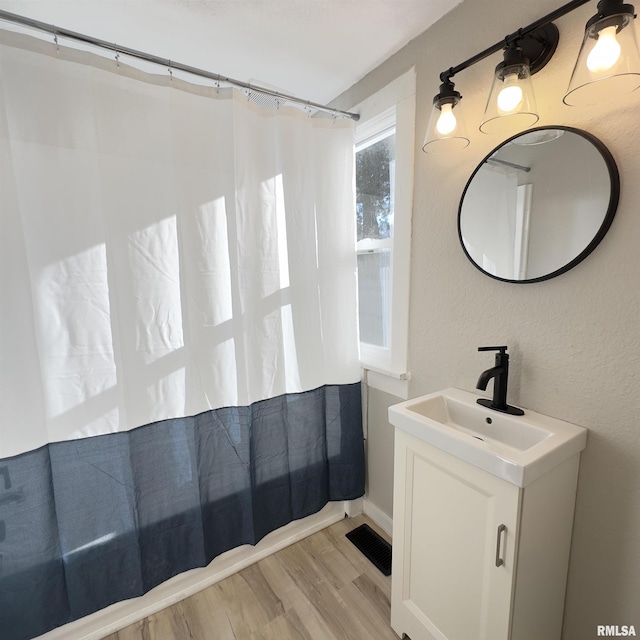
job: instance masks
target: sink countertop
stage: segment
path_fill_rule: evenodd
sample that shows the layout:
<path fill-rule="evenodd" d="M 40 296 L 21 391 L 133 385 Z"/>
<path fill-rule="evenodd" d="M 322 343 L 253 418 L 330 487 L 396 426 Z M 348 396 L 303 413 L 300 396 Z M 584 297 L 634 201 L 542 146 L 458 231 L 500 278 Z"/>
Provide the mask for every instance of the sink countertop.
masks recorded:
<path fill-rule="evenodd" d="M 579 453 L 586 445 L 587 429 L 526 409 L 524 416 L 512 416 L 478 405 L 476 401 L 481 396 L 458 389 L 450 388 L 441 391 L 416 398 L 389 407 L 389 420 L 396 427 L 454 456 L 520 487 L 526 486 L 566 460 Z"/>

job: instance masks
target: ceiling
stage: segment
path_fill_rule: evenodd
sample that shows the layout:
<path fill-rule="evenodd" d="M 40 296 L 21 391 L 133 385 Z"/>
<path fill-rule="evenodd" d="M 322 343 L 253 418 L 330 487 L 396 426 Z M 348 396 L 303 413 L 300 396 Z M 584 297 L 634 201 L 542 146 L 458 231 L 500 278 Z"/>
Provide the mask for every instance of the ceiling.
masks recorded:
<path fill-rule="evenodd" d="M 264 86 L 314 102 L 327 103 L 348 88 L 457 5 L 462 0 L 0 0 L 0 9 L 25 16 L 110 42 L 200 68 L 232 78 Z"/>

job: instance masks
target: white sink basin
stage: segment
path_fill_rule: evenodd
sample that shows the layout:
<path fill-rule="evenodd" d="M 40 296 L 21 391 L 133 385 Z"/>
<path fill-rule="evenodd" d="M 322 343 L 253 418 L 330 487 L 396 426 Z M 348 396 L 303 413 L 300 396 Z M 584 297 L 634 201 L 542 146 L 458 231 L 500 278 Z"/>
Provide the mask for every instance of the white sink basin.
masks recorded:
<path fill-rule="evenodd" d="M 389 420 L 395 426 L 442 450 L 520 487 L 524 487 L 582 450 L 586 445 L 587 429 L 527 410 L 524 416 L 513 416 L 489 409 L 477 404 L 478 395 L 456 389 L 447 389 L 389 407 Z"/>

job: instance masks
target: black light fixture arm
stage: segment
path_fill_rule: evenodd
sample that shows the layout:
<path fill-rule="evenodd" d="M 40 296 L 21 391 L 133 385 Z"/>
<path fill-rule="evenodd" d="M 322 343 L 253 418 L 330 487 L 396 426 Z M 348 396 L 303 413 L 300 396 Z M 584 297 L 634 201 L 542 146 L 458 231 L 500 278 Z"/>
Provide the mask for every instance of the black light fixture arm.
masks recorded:
<path fill-rule="evenodd" d="M 453 76 L 468 68 L 495 53 L 516 44 L 521 40 L 532 33 L 590 1 L 591 0 L 573 0 L 561 7 L 525 27 L 519 29 L 490 47 L 473 56 L 455 67 L 451 67 L 440 74 L 440 79 L 442 83 L 449 82 Z"/>

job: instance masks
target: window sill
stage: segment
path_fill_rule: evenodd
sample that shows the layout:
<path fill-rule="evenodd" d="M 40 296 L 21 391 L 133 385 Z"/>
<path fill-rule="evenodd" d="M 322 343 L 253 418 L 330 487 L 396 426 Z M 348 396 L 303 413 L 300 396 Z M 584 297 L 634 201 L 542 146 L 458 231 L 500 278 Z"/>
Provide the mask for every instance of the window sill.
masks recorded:
<path fill-rule="evenodd" d="M 361 368 L 366 371 L 371 372 L 399 380 L 410 380 L 410 374 L 407 372 L 401 372 L 388 370 L 384 368 L 373 365 L 368 364 L 365 362 L 361 362 Z"/>
<path fill-rule="evenodd" d="M 384 392 L 404 400 L 408 399 L 408 383 L 411 377 L 409 372 L 398 372 L 388 371 L 362 363 L 361 364 L 364 374 L 363 378 L 367 387 L 373 388 Z"/>

